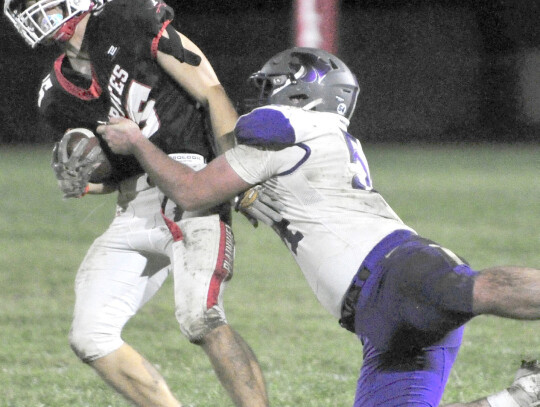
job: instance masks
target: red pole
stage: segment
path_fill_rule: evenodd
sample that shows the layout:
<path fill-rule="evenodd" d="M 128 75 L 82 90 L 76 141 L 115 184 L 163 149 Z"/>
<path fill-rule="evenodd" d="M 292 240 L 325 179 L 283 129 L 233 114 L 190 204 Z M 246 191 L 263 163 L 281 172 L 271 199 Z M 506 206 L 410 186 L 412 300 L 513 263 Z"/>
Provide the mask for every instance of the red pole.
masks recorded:
<path fill-rule="evenodd" d="M 332 53 L 337 53 L 338 41 L 339 0 L 295 0 L 295 22 L 296 30 L 295 45 L 305 47 L 321 48 Z"/>

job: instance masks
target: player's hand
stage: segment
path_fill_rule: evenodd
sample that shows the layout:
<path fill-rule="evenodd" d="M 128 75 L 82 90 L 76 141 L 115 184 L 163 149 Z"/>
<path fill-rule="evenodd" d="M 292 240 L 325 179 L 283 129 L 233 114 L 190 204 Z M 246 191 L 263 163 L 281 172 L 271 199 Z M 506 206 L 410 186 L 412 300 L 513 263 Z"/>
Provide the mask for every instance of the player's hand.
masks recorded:
<path fill-rule="evenodd" d="M 96 130 L 97 133 L 101 135 L 114 153 L 126 155 L 132 154 L 133 148 L 137 141 L 144 137 L 138 125 L 134 122 L 126 118 L 115 117 L 110 119 L 108 123 L 99 125 Z"/>
<path fill-rule="evenodd" d="M 256 185 L 236 198 L 235 209 L 238 212 L 242 213 L 250 222 L 254 227 L 258 227 L 258 221 L 260 221 L 271 227 L 275 224 L 280 222 L 283 218 L 280 212 L 283 210 L 284 206 L 279 200 L 277 194 L 265 187 L 260 185 Z"/>
<path fill-rule="evenodd" d="M 84 196 L 88 192 L 89 188 L 89 184 L 88 180 L 78 174 L 68 174 L 61 179 L 57 179 L 57 183 L 63 194 L 63 199 L 76 198 L 80 198 Z"/>
<path fill-rule="evenodd" d="M 63 199 L 83 197 L 88 191 L 88 186 L 91 174 L 101 163 L 95 159 L 95 156 L 101 153 L 101 149 L 94 149 L 83 158 L 82 156 L 88 142 L 88 139 L 81 139 L 73 149 L 72 153 L 68 155 L 67 148 L 68 141 L 63 138 L 62 141 L 56 143 L 53 150 L 51 165 L 58 183 L 59 187 L 63 193 Z"/>

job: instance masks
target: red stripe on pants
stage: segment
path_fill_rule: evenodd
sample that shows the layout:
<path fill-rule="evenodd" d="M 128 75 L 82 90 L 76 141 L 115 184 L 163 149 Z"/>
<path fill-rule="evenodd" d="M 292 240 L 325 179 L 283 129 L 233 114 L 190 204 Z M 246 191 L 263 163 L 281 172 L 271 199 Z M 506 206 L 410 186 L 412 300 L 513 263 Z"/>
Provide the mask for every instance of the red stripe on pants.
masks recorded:
<path fill-rule="evenodd" d="M 220 239 L 218 256 L 215 269 L 210 282 L 207 299 L 207 309 L 210 309 L 218 303 L 218 299 L 222 282 L 226 280 L 228 276 L 232 273 L 233 257 L 233 238 L 230 230 L 225 223 L 220 222 Z"/>

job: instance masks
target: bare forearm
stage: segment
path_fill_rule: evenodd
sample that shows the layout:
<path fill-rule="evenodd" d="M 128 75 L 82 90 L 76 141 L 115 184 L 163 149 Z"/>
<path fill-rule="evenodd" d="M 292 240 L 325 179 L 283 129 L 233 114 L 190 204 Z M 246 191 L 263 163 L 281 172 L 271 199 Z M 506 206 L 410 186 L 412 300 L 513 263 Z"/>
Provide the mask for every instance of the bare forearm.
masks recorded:
<path fill-rule="evenodd" d="M 140 138 L 133 145 L 132 151 L 147 173 L 150 178 L 162 191 L 169 198 L 186 210 L 197 210 L 210 208 L 216 205 L 229 200 L 242 191 L 247 189 L 251 186 L 236 175 L 227 162 L 224 156 L 220 156 L 213 161 L 205 168 L 199 171 L 195 171 L 185 165 L 170 158 L 153 144 L 145 138 Z"/>
<path fill-rule="evenodd" d="M 96 130 L 104 139 L 108 144 L 112 151 L 119 154 L 130 154 L 134 155 L 150 178 L 167 196 L 178 204 L 186 209 L 187 203 L 182 199 L 189 195 L 184 193 L 184 190 L 191 188 L 191 179 L 194 174 L 193 170 L 173 160 L 146 138 L 142 134 L 137 124 L 130 120 L 125 118 L 111 118 L 109 124 L 98 126 Z"/>
<path fill-rule="evenodd" d="M 223 155 L 216 158 L 205 168 L 197 172 L 179 162 L 173 160 L 151 142 L 143 136 L 137 124 L 130 120 L 123 118 L 111 118 L 109 124 L 98 126 L 97 132 L 101 134 L 113 152 L 120 154 L 131 154 L 135 156 L 153 182 L 172 200 L 186 210 L 202 209 L 212 207 L 219 203 L 229 200 L 241 191 L 248 189 L 251 185 L 242 180 L 230 166 Z"/>
<path fill-rule="evenodd" d="M 146 138 L 141 137 L 134 143 L 132 152 L 146 172 L 153 183 L 155 183 L 166 196 L 185 209 L 192 209 L 191 206 L 195 204 L 187 198 L 192 196 L 189 192 L 191 188 L 193 176 L 195 172 L 190 168 L 182 164 L 175 161 L 169 157 Z"/>
<path fill-rule="evenodd" d="M 89 188 L 87 193 L 90 194 L 102 195 L 103 194 L 109 194 L 116 191 L 118 187 L 116 183 L 101 183 L 97 184 L 93 183 L 89 183 Z"/>
<path fill-rule="evenodd" d="M 238 117 L 237 113 L 227 95 L 225 89 L 220 85 L 212 87 L 209 93 L 208 106 L 213 132 L 215 136 L 218 147 L 218 153 L 222 153 L 235 146 L 235 140 L 233 131 Z"/>

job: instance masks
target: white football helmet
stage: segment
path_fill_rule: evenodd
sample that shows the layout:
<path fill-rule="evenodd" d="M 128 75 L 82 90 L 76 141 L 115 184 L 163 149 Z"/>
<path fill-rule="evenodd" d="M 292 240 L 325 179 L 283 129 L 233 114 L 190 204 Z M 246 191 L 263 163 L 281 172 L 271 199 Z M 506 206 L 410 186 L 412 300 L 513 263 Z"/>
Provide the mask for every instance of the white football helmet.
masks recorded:
<path fill-rule="evenodd" d="M 33 48 L 45 39 L 49 37 L 61 42 L 67 41 L 73 34 L 76 25 L 84 15 L 90 11 L 99 8 L 103 5 L 104 0 L 40 0 L 36 1 L 22 0 L 5 0 L 4 5 L 4 13 L 27 43 Z M 53 9 L 58 9 L 55 13 Z"/>

